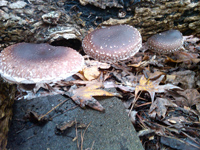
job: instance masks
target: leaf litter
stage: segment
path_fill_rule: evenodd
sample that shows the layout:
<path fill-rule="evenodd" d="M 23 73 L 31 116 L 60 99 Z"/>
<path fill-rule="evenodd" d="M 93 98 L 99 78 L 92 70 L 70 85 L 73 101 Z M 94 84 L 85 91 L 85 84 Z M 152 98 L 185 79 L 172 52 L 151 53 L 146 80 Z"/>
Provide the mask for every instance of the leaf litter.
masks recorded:
<path fill-rule="evenodd" d="M 112 64 L 102 63 L 91 59 L 87 56 L 85 56 L 85 68 L 71 77 L 73 78 L 61 81 L 57 83 L 47 85 L 34 91 L 34 93 L 28 95 L 30 99 L 37 97 L 57 94 L 61 94 L 71 98 L 78 105 L 83 108 L 90 107 L 99 111 L 104 111 L 103 106 L 94 98 L 101 95 L 101 97 L 114 96 L 119 97 L 124 103 L 130 118 L 141 140 L 145 149 L 172 149 L 200 149 L 200 73 L 199 69 L 200 65 L 200 61 L 199 38 L 188 36 L 183 39 L 185 39 L 184 45 L 186 50 L 178 54 L 170 55 L 158 55 L 145 48 L 140 52 L 131 60 L 124 61 L 117 64 Z M 74 125 L 74 121 L 68 123 L 64 123 L 63 130 Z M 117 92 L 109 92 L 108 88 L 113 88 L 117 90 Z M 38 120 L 42 116 L 36 114 L 32 116 Z"/>

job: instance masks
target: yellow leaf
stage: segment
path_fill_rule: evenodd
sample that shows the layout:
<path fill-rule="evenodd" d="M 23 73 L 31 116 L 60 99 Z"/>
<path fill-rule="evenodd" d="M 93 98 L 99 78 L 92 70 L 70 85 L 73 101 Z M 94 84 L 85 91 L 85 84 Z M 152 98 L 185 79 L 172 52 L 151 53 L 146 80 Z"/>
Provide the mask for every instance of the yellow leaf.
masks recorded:
<path fill-rule="evenodd" d="M 86 105 L 93 108 L 94 109 L 101 111 L 105 110 L 104 109 L 100 103 L 93 97 L 96 96 L 114 96 L 123 97 L 120 94 L 116 93 L 114 93 L 108 92 L 102 89 L 102 84 L 98 82 L 94 82 L 90 83 L 85 86 L 83 86 L 79 88 L 69 90 L 71 97 L 75 103 L 79 104 L 80 106 L 84 108 L 85 106 Z"/>
<path fill-rule="evenodd" d="M 139 85 L 136 86 L 135 91 L 135 97 L 137 97 L 139 91 L 147 91 L 150 95 L 152 102 L 154 101 L 155 93 L 164 93 L 166 89 L 167 90 L 174 89 L 180 89 L 180 90 L 182 89 L 178 87 L 171 84 L 161 85 L 159 85 L 161 81 L 162 81 L 165 76 L 166 75 L 161 75 L 160 77 L 155 80 L 156 79 L 150 80 L 152 79 L 147 79 L 143 76 L 140 78 Z"/>
<path fill-rule="evenodd" d="M 89 66 L 91 67 L 87 67 L 83 69 L 83 73 L 85 78 L 89 81 L 93 80 L 98 78 L 100 74 L 100 71 L 98 70 L 98 66 Z"/>

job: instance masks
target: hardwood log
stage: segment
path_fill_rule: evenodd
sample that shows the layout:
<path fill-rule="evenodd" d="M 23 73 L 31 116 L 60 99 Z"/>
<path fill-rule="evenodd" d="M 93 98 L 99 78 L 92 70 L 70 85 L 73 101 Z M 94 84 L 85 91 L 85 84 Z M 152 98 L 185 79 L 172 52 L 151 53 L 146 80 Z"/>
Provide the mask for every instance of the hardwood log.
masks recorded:
<path fill-rule="evenodd" d="M 16 86 L 14 85 L 9 85 L 8 83 L 4 82 L 2 78 L 0 78 L 0 148 L 1 150 L 5 150 L 6 149 L 7 141 L 7 134 L 9 130 L 9 125 L 12 118 L 12 108 L 14 101 L 16 89 Z"/>
<path fill-rule="evenodd" d="M 18 1 L 12 2 L 4 0 L 0 2 L 0 45 L 1 49 L 11 44 L 24 41 L 27 42 L 34 42 L 36 43 L 57 41 L 63 38 L 67 40 L 70 39 L 76 39 L 81 40 L 84 36 L 89 27 L 96 28 L 96 24 L 91 21 L 91 16 L 98 18 L 100 15 L 102 22 L 98 25 L 128 24 L 134 26 L 140 30 L 144 40 L 145 40 L 152 35 L 169 29 L 177 29 L 186 34 L 192 34 L 200 36 L 200 2 L 193 0 L 166 0 L 156 1 L 150 0 L 136 1 L 132 0 L 128 3 L 123 2 L 123 0 L 99 0 L 95 1 L 89 0 L 81 0 L 81 4 L 79 1 L 68 1 L 60 0 L 54 1 L 40 0 Z M 126 14 L 124 19 L 120 19 L 118 13 L 123 12 Z M 110 12 L 114 9 L 115 14 L 107 19 L 107 16 L 112 15 Z M 98 10 L 95 6 L 100 7 Z M 80 4 L 86 5 L 84 7 Z"/>

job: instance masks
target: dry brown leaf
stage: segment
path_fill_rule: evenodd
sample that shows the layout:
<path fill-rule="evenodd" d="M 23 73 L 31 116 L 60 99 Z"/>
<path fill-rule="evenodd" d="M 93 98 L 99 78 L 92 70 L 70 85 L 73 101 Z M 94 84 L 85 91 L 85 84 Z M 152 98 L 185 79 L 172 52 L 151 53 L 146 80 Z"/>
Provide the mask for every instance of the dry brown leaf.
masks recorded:
<path fill-rule="evenodd" d="M 137 67 L 135 68 L 140 67 L 145 67 L 151 65 L 152 65 L 160 67 L 164 67 L 163 64 L 159 63 L 156 59 L 156 55 L 155 55 L 149 60 L 141 61 L 136 64 L 131 64 L 127 66 Z"/>
<path fill-rule="evenodd" d="M 85 60 L 85 63 L 87 67 L 94 66 L 96 66 L 101 69 L 108 69 L 112 66 L 110 64 L 97 61 L 98 60 L 91 60 L 87 59 L 89 60 Z"/>
<path fill-rule="evenodd" d="M 178 94 L 176 98 L 175 96 L 177 104 L 179 104 L 179 106 L 185 106 L 190 107 L 194 105 L 196 105 L 200 103 L 200 93 L 195 89 L 187 89 L 183 91 L 178 91 L 177 93 L 181 95 L 179 97 Z"/>
<path fill-rule="evenodd" d="M 129 117 L 132 123 L 135 124 L 136 122 L 136 116 L 138 112 L 133 110 L 133 111 L 130 112 L 131 111 L 127 109 L 127 111 L 126 109 L 127 113 L 129 113 Z"/>
<path fill-rule="evenodd" d="M 172 84 L 159 85 L 161 81 L 162 81 L 165 76 L 166 75 L 161 75 L 160 77 L 155 80 L 149 80 L 147 79 L 143 76 L 140 78 L 139 85 L 136 86 L 135 91 L 135 97 L 137 97 L 138 93 L 141 91 L 147 91 L 150 95 L 152 102 L 154 101 L 155 93 L 163 93 L 167 90 L 176 89 L 183 90 L 180 87 L 172 85 Z"/>
<path fill-rule="evenodd" d="M 189 138 L 185 138 L 183 139 L 170 136 L 161 136 L 160 141 L 161 143 L 170 147 L 174 149 L 181 150 L 198 150 L 200 149 L 200 145 L 196 143 Z"/>
<path fill-rule="evenodd" d="M 196 106 L 196 108 L 199 114 L 200 114 L 200 104 L 199 102 Z"/>
<path fill-rule="evenodd" d="M 169 118 L 168 117 L 167 121 L 173 124 L 178 124 L 179 128 L 181 126 L 182 122 L 186 122 L 188 121 L 184 118 L 186 117 L 180 116 L 176 117 L 173 116 Z"/>
<path fill-rule="evenodd" d="M 184 118 L 184 116 L 173 117 L 172 115 L 172 117 L 167 119 L 163 120 L 163 123 L 166 123 L 169 127 L 170 125 L 170 130 L 172 131 L 174 129 L 179 131 L 180 134 L 180 131 L 184 131 L 184 129 L 186 122 L 189 124 L 192 124 L 192 122 L 187 121 L 186 118 Z"/>
<path fill-rule="evenodd" d="M 166 82 L 171 82 L 171 83 L 176 79 L 176 75 L 166 75 Z"/>
<path fill-rule="evenodd" d="M 37 124 L 44 124 L 48 121 L 47 117 L 42 117 L 44 118 L 40 119 L 41 116 L 37 114 L 39 113 L 32 111 L 30 111 L 30 113 L 29 111 L 25 117 L 27 120 L 28 118 L 30 122 Z"/>
<path fill-rule="evenodd" d="M 175 60 L 167 56 L 166 60 L 165 58 L 165 63 L 171 62 L 174 63 L 179 63 L 184 62 L 188 64 L 192 63 L 190 62 L 196 63 L 200 62 L 200 59 L 196 58 L 200 55 L 196 53 L 183 52 L 179 52 L 176 56 L 176 59 L 178 60 Z"/>
<path fill-rule="evenodd" d="M 71 97 L 75 103 L 76 103 L 81 106 L 80 107 L 84 108 L 86 105 L 96 110 L 103 111 L 104 111 L 104 109 L 102 105 L 93 97 L 96 96 L 114 96 L 123 97 L 120 94 L 116 93 L 114 93 L 108 92 L 102 89 L 102 83 L 96 82 L 89 83 L 85 85 L 87 86 L 84 86 L 77 88 L 76 85 L 72 86 L 70 90 L 69 89 L 69 94 L 65 94 Z"/>
<path fill-rule="evenodd" d="M 107 88 L 118 88 L 123 91 L 126 92 L 133 92 L 135 90 L 135 86 L 131 86 L 127 85 L 117 84 L 116 82 L 112 81 L 107 81 L 105 82 L 104 83 L 104 87 Z"/>
<path fill-rule="evenodd" d="M 191 43 L 195 43 L 199 41 L 200 41 L 200 39 L 197 37 L 195 37 L 192 35 L 188 36 L 184 36 L 184 41 L 187 42 Z"/>
<path fill-rule="evenodd" d="M 180 85 L 180 87 L 184 89 L 189 89 L 187 88 L 191 89 L 195 87 L 196 85 L 196 81 L 195 77 L 196 73 L 194 71 L 188 70 L 183 70 L 185 71 L 180 71 L 174 72 L 171 74 L 176 76 L 175 79 L 170 83 L 173 83 L 175 85 Z"/>
<path fill-rule="evenodd" d="M 156 115 L 160 118 L 165 118 L 165 117 L 167 110 L 168 107 L 177 107 L 177 105 L 170 101 L 164 98 L 156 98 L 156 99 L 152 104 L 149 111 L 149 115 L 150 117 L 155 118 L 156 116 Z"/>
<path fill-rule="evenodd" d="M 83 74 L 85 78 L 89 81 L 96 79 L 99 77 L 101 72 L 98 70 L 98 66 L 89 66 L 91 67 L 87 67 L 83 69 Z"/>
<path fill-rule="evenodd" d="M 175 60 L 167 56 L 164 62 L 167 63 L 171 62 L 174 63 L 180 63 L 184 61 L 185 60 Z M 188 62 L 188 59 L 187 60 Z"/>
<path fill-rule="evenodd" d="M 64 132 L 66 130 L 70 128 L 74 125 L 75 125 L 76 122 L 74 121 L 70 121 L 68 122 L 64 122 L 60 124 L 59 124 L 56 126 L 57 130 L 61 131 L 59 132 Z"/>

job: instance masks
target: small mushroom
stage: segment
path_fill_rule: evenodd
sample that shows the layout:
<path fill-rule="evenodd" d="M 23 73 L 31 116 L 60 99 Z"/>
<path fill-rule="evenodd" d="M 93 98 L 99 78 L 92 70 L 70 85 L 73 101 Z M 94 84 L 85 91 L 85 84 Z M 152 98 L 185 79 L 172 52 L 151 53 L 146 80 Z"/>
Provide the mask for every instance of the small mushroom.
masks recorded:
<path fill-rule="evenodd" d="M 127 25 L 114 25 L 116 26 L 112 26 L 104 28 L 97 29 L 88 34 L 83 40 L 82 45 L 83 45 L 83 49 L 89 56 L 102 62 L 113 63 L 117 62 L 118 61 L 127 59 L 133 56 L 138 52 L 142 45 L 142 39 L 139 31 L 131 26 Z"/>
<path fill-rule="evenodd" d="M 48 83 L 52 82 L 54 83 L 63 79 L 65 79 L 81 70 L 84 64 L 84 60 L 82 56 L 76 51 L 71 48 L 58 46 L 59 47 L 52 46 L 48 44 L 40 44 L 22 43 L 12 45 L 4 49 L 0 54 L 0 73 L 3 78 L 7 81 L 11 83 L 22 84 L 26 84 L 30 85 L 39 83 Z"/>
<path fill-rule="evenodd" d="M 151 36 L 147 41 L 147 42 L 149 49 L 158 53 L 165 54 L 167 54 L 175 52 L 179 50 L 183 47 L 183 41 L 184 43 L 183 37 L 181 32 L 177 30 L 170 30 Z"/>

